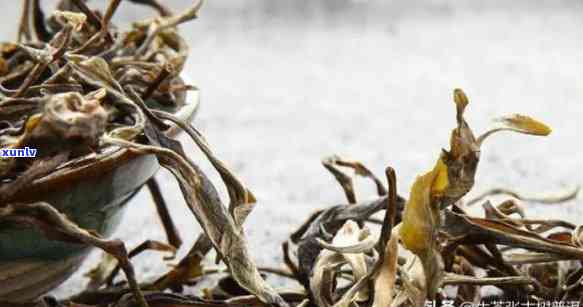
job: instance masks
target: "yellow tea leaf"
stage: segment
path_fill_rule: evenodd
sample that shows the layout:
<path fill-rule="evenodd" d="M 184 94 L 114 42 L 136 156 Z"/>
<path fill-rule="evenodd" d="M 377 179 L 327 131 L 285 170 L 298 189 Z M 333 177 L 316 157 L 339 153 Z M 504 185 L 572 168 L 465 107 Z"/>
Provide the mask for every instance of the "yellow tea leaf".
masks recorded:
<path fill-rule="evenodd" d="M 498 122 L 502 124 L 502 126 L 495 127 L 489 130 L 484 133 L 478 138 L 477 143 L 481 146 L 485 139 L 486 139 L 491 135 L 501 131 L 510 131 L 525 134 L 539 136 L 547 136 L 553 131 L 550 127 L 543 123 L 539 121 L 528 116 L 517 114 L 512 115 L 504 117 L 497 119 Z"/>
<path fill-rule="evenodd" d="M 39 124 L 42 117 L 42 115 L 40 114 L 35 114 L 28 119 L 25 125 L 25 132 L 28 133 L 30 132 Z"/>
<path fill-rule="evenodd" d="M 432 197 L 437 195 L 445 191 L 448 185 L 447 172 L 447 167 L 440 158 L 433 170 L 421 176 L 417 177 L 411 189 L 410 196 L 404 211 L 400 231 L 400 235 L 404 246 L 415 254 L 420 255 L 424 254 L 432 245 L 434 229 L 438 226 L 439 208 L 432 205 Z"/>
<path fill-rule="evenodd" d="M 447 166 L 440 157 L 433 171 L 435 174 L 435 178 L 431 190 L 431 196 L 438 196 L 444 193 L 446 189 L 447 189 L 449 185 L 448 170 Z"/>
<path fill-rule="evenodd" d="M 552 131 L 550 127 L 545 124 L 530 117 L 518 114 L 515 114 L 510 116 L 504 117 L 498 120 L 510 128 L 515 129 L 515 131 L 528 134 L 536 135 L 545 136 L 549 135 Z"/>
<path fill-rule="evenodd" d="M 457 88 L 458 89 L 454 89 L 454 93 L 453 94 L 455 103 L 457 108 L 458 120 L 461 118 L 466 107 L 469 103 L 469 100 L 465 93 L 461 89 Z"/>

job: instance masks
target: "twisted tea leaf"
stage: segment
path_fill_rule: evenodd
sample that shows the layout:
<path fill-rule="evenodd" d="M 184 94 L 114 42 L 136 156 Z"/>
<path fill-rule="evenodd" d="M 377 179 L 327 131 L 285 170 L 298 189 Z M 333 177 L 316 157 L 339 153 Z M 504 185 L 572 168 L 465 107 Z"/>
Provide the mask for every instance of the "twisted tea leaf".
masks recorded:
<path fill-rule="evenodd" d="M 62 20 L 72 26 L 74 30 L 78 32 L 82 30 L 82 28 L 87 20 L 87 16 L 84 14 L 67 11 L 55 11 L 53 14 L 56 18 Z"/>
<path fill-rule="evenodd" d="M 2 163 L 0 170 L 3 180 L 0 191 L 10 189 L 11 193 L 2 193 L 0 197 L 9 198 L 12 192 L 24 189 L 35 179 L 64 164 L 69 167 L 85 165 L 103 157 L 101 152 L 96 155 L 91 151 L 106 150 L 109 144 L 100 138 L 104 134 L 127 140 L 142 141 L 145 133 L 148 141 L 155 139 L 163 146 L 178 148 L 173 141 L 161 137 L 163 129 L 154 128 L 145 121 L 153 116 L 136 98 L 149 89 L 152 99 L 170 101 L 179 108 L 176 92 L 187 90 L 189 86 L 177 87 L 173 77 L 180 75 L 188 54 L 188 45 L 175 29 L 177 25 L 196 16 L 200 3 L 179 16 L 174 16 L 156 1 L 135 1 L 156 7 L 163 17 L 161 24 L 146 23 L 148 29 L 158 28 L 152 33 L 137 34 L 119 33 L 109 22 L 122 1 L 110 0 L 105 14 L 97 13 L 86 6 L 84 0 L 62 0 L 58 10 L 45 19 L 39 0 L 25 0 L 19 39 L 25 41 L 22 45 L 3 44 L 0 56 L 0 119 L 9 121 L 8 129 L 2 128 L 1 146 L 38 146 L 40 154 L 37 162 L 14 166 Z M 232 181 L 228 185 L 236 222 L 240 225 L 251 209 L 240 204 L 253 202 L 255 198 L 246 190 L 239 194 L 240 186 L 233 188 L 238 183 L 230 173 Z M 83 293 L 78 299 L 93 299 L 99 303 L 113 303 L 128 291 L 123 287 L 109 287 L 103 290 Z M 236 256 L 243 255 L 243 262 L 247 261 L 245 251 L 238 251 L 242 230 L 234 225 L 224 240 L 214 240 L 219 249 L 228 250 Z M 168 67 L 169 77 L 159 83 L 150 83 L 148 70 Z M 100 285 L 111 261 L 105 261 L 104 266 L 93 272 L 92 288 Z M 162 244 L 148 241 L 130 253 L 130 257 L 145 249 L 167 249 Z M 252 279 L 253 267 L 244 262 L 237 277 Z M 222 231 L 223 224 L 236 224 L 227 215 L 214 230 L 213 238 Z M 135 280 L 128 276 L 135 298 L 140 299 Z M 118 259 L 123 270 L 128 272 L 129 259 Z M 39 40 L 34 42 L 29 24 L 34 24 L 34 32 Z M 142 47 L 143 57 L 136 54 L 136 47 Z M 59 227 L 52 225 L 46 227 L 50 233 Z M 228 168 L 220 175 L 229 176 Z M 109 278 L 110 283 L 115 275 L 115 269 Z M 152 43 L 141 44 L 146 38 Z M 137 73 L 145 77 L 132 78 Z M 211 185 L 206 178 L 202 184 Z M 131 302 L 131 297 L 122 304 Z M 2 212 L 11 211 L 3 207 Z M 230 263 L 237 263 L 237 258 Z"/>
<path fill-rule="evenodd" d="M 168 243 L 178 249 L 182 244 L 182 240 L 178 231 L 173 221 L 169 211 L 168 206 L 162 195 L 162 193 L 156 178 L 152 178 L 147 181 L 147 186 L 154 201 L 158 215 L 159 216 L 166 234 L 167 239 Z"/>
<path fill-rule="evenodd" d="M 545 193 L 541 195 L 525 195 L 521 193 L 508 189 L 502 188 L 496 188 L 488 190 L 477 196 L 471 199 L 464 202 L 465 206 L 470 206 L 479 202 L 487 197 L 491 196 L 500 195 L 507 195 L 522 201 L 529 202 L 547 204 L 558 204 L 576 199 L 578 195 L 580 190 L 580 186 L 576 186 L 567 190 L 563 191 L 559 191 L 552 193 Z"/>
<path fill-rule="evenodd" d="M 398 267 L 398 254 L 399 248 L 398 243 L 399 237 L 392 235 L 393 226 L 395 225 L 398 206 L 397 183 L 395 170 L 388 166 L 385 172 L 389 187 L 388 191 L 387 206 L 381 230 L 381 233 L 378 245 L 380 251 L 379 259 L 375 268 L 379 272 L 372 275 L 374 280 L 374 294 L 372 307 L 378 307 L 389 306 L 393 303 Z"/>
<path fill-rule="evenodd" d="M 583 249 L 577 247 L 569 243 L 561 241 L 548 239 L 534 233 L 521 229 L 499 220 L 493 220 L 470 217 L 462 213 L 446 210 L 445 215 L 446 220 L 443 230 L 453 237 L 463 238 L 463 242 L 469 242 L 476 244 L 492 243 L 517 247 L 539 252 L 555 254 L 562 256 L 567 256 L 573 259 L 583 259 Z"/>
<path fill-rule="evenodd" d="M 441 226 L 441 221 L 439 204 L 435 200 L 437 195 L 445 190 L 446 184 L 442 184 L 446 177 L 442 174 L 447 171 L 439 159 L 436 167 L 428 173 L 417 178 L 411 189 L 411 193 L 403 214 L 403 218 L 399 233 L 404 246 L 420 258 L 423 264 L 425 279 L 425 289 L 427 289 L 429 298 L 434 299 L 437 290 L 440 286 L 443 272 L 443 261 L 439 250 L 437 236 L 439 230 Z"/>
<path fill-rule="evenodd" d="M 177 251 L 173 246 L 168 245 L 164 243 L 153 240 L 146 240 L 135 248 L 129 252 L 128 257 L 130 259 L 144 252 L 149 250 L 169 253 L 171 254 L 170 258 L 174 257 Z M 110 272 L 105 281 L 108 286 L 113 286 L 113 281 L 116 276 L 121 268 L 119 264 Z"/>
<path fill-rule="evenodd" d="M 337 250 L 345 246 L 354 245 L 358 244 L 362 239 L 366 239 L 371 232 L 367 229 L 361 229 L 356 222 L 349 220 L 345 222 L 345 223 L 335 235 L 332 241 L 332 246 Z M 339 252 L 342 257 L 350 266 L 355 280 L 359 280 L 365 276 L 368 270 L 366 262 L 366 258 L 363 252 L 353 253 L 345 253 Z M 368 289 L 364 288 L 358 293 L 358 301 L 366 301 L 368 298 Z M 370 250 L 375 245 L 371 245 L 369 249 Z M 338 253 L 336 250 L 332 252 Z"/>
<path fill-rule="evenodd" d="M 318 242 L 322 237 L 321 230 L 322 226 L 328 231 L 335 234 L 347 220 L 364 221 L 372 215 L 386 208 L 387 196 L 372 201 L 348 206 L 344 205 L 338 205 L 327 209 L 323 211 L 310 223 L 298 244 L 298 253 L 300 282 L 307 288 L 309 288 L 309 276 L 316 259 L 322 248 Z M 401 210 L 404 206 L 405 200 L 399 196 L 397 199 L 397 211 Z"/>
<path fill-rule="evenodd" d="M 229 210 L 237 226 L 241 226 L 248 215 L 253 210 L 253 205 L 256 201 L 255 196 L 243 184 L 226 165 L 213 154 L 208 144 L 200 132 L 196 130 L 193 126 L 185 123 L 174 116 L 168 113 L 154 110 L 153 113 L 160 117 L 162 119 L 170 120 L 188 133 L 212 164 L 219 173 L 225 184 L 230 198 Z"/>
<path fill-rule="evenodd" d="M 241 230 L 235 223 L 223 205 L 214 187 L 198 167 L 188 160 L 173 151 L 163 148 L 132 143 L 122 140 L 105 136 L 104 141 L 111 144 L 131 148 L 143 154 L 156 154 L 162 166 L 171 171 L 179 182 L 189 208 L 193 213 L 209 238 L 217 251 L 228 266 L 233 277 L 246 290 L 258 296 L 263 302 L 279 306 L 287 306 L 286 302 L 263 280 L 249 255 L 244 236 Z"/>
<path fill-rule="evenodd" d="M 163 119 L 169 120 L 188 133 L 219 173 L 225 184 L 230 197 L 229 211 L 235 222 L 237 227 L 241 227 L 244 221 L 253 208 L 256 200 L 254 196 L 230 170 L 222 161 L 215 157 L 203 136 L 191 125 L 189 125 L 168 113 L 154 110 L 151 114 L 147 113 L 149 119 L 153 118 L 159 120 L 158 116 Z M 192 275 L 187 272 L 192 272 L 198 274 L 202 257 L 207 254 L 212 245 L 208 237 L 203 234 L 199 237 L 191 250 L 176 269 L 160 280 L 164 285 L 175 284 L 180 280 Z M 136 100 L 141 100 L 137 96 Z"/>
<path fill-rule="evenodd" d="M 170 271 L 156 280 L 150 288 L 162 291 L 166 289 L 178 289 L 183 284 L 190 280 L 203 275 L 204 274 L 202 265 L 202 261 L 207 253 L 212 249 L 212 243 L 207 236 L 199 236 L 191 249 L 183 259 Z"/>
<path fill-rule="evenodd" d="M 152 28 L 149 29 L 149 33 L 143 44 L 141 46 L 137 51 L 137 55 L 144 55 L 158 34 L 169 28 L 173 28 L 180 24 L 191 20 L 196 18 L 199 11 L 204 3 L 204 0 L 198 0 L 193 6 L 186 10 L 181 14 L 176 16 L 172 16 L 159 19 L 158 22 L 153 23 Z"/>

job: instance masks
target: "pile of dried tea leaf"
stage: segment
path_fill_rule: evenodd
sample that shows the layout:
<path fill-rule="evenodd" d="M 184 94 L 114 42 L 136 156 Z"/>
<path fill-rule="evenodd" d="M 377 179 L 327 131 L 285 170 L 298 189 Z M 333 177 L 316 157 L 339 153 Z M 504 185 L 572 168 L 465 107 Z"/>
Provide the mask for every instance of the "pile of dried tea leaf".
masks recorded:
<path fill-rule="evenodd" d="M 191 7 L 176 16 L 159 1 L 127 0 L 156 8 L 159 17 L 135 23 L 128 32 L 120 32 L 110 22 L 122 0 L 110 0 L 105 12 L 91 10 L 84 0 L 62 0 L 57 9 L 46 18 L 39 0 L 25 0 L 18 42 L 2 44 L 0 58 L 0 148 L 35 148 L 38 154 L 34 159 L 3 158 L 0 162 L 0 223 L 15 223 L 38 228 L 50 239 L 94 246 L 104 250 L 110 257 L 91 274 L 90 290 L 73 298 L 74 303 L 93 299 L 93 305 L 119 301 L 120 305 L 137 304 L 141 306 L 156 305 L 153 301 L 174 298 L 161 292 L 167 289 L 178 290 L 182 284 L 199 275 L 200 259 L 213 248 L 236 282 L 264 303 L 285 306 L 285 302 L 276 291 L 266 284 L 248 253 L 242 225 L 256 200 L 235 175 L 212 153 L 203 137 L 195 128 L 179 119 L 172 112 L 180 107 L 185 92 L 194 88 L 181 82 L 180 74 L 189 53 L 187 44 L 177 31 L 176 26 L 195 18 L 202 5 L 201 1 L 193 2 Z M 113 149 L 156 155 L 161 165 L 171 171 L 179 182 L 187 205 L 204 231 L 189 255 L 171 271 L 157 280 L 139 285 L 129 258 L 146 249 L 174 250 L 180 247 L 180 238 L 167 215 L 164 220 L 170 244 L 148 241 L 128 253 L 123 242 L 103 239 L 93 232 L 81 228 L 47 202 L 21 203 L 13 201 L 15 194 L 25 190 L 36 180 L 57 169 L 92 162 L 82 158 L 95 153 L 106 152 Z M 166 135 L 171 125 L 185 131 L 204 153 L 219 173 L 229 193 L 229 207 L 224 206 L 215 187 L 197 165 L 185 155 L 180 144 Z M 149 185 L 162 212 L 167 211 L 156 182 L 152 181 Z M 118 270 L 124 270 L 127 281 L 120 285 L 111 285 Z"/>
<path fill-rule="evenodd" d="M 334 156 L 323 161 L 324 166 L 337 179 L 347 197 L 347 203 L 315 212 L 282 245 L 285 268 L 258 267 L 249 256 L 243 226 L 255 203 L 254 196 L 228 167 L 214 155 L 202 135 L 193 127 L 167 112 L 178 104 L 180 94 L 192 88 L 178 79 L 188 53 L 187 43 L 177 34 L 176 26 L 195 17 L 202 3 L 197 2 L 182 14 L 175 15 L 156 0 L 136 0 L 130 1 L 156 8 L 159 17 L 134 24 L 129 32 L 120 32 L 109 23 L 122 0 L 111 0 L 104 14 L 91 10 L 83 0 L 63 0 L 56 11 L 46 18 L 37 0 L 26 0 L 18 43 L 4 43 L 0 52 L 0 148 L 35 147 L 40 154 L 35 160 L 0 159 L 0 221 L 40 228 L 48 238 L 97 247 L 105 251 L 103 261 L 88 273 L 88 288 L 69 298 L 60 301 L 47 297 L 28 303 L 0 303 L 1 306 L 141 306 L 171 307 L 194 306 L 316 306 L 320 307 L 365 306 L 424 306 L 428 301 L 445 306 L 476 304 L 490 300 L 487 288 L 495 287 L 506 302 L 578 302 L 583 296 L 583 238 L 580 227 L 564 221 L 529 218 L 523 204 L 528 202 L 557 203 L 575 198 L 577 191 L 559 197 L 531 199 L 506 189 L 491 190 L 473 199 L 464 198 L 473 187 L 482 145 L 494 133 L 505 131 L 544 136 L 552 132 L 546 125 L 526 116 L 516 115 L 500 118 L 497 126 L 476 137 L 463 116 L 469 102 L 462 90 L 455 90 L 456 126 L 451 135 L 449 150 L 442 150 L 433 167 L 416 179 L 407 198 L 397 195 L 397 175 L 393 167 L 386 168 L 386 184 L 361 163 Z M 48 203 L 18 203 L 10 200 L 16 191 L 24 190 L 35 180 L 56 169 L 75 164 L 77 158 L 110 148 L 155 155 L 162 166 L 171 171 L 179 183 L 186 203 L 204 232 L 177 265 L 158 278 L 144 281 L 135 275 L 130 259 L 146 250 L 174 252 L 182 246 L 180 236 L 170 217 L 162 192 L 154 180 L 148 183 L 167 232 L 168 243 L 149 240 L 129 251 L 122 241 L 105 239 L 75 224 Z M 185 155 L 180 144 L 165 134 L 171 124 L 186 132 L 216 169 L 228 191 L 229 204 L 225 205 L 213 184 L 192 159 Z M 346 167 L 373 182 L 379 198 L 368 202 L 358 202 L 352 177 L 345 172 Z M 268 273 L 298 282 L 298 289 L 274 289 L 263 280 Z M 218 282 L 195 296 L 184 290 L 210 279 Z M 223 267 L 207 267 L 204 260 L 214 248 Z M 468 207 L 482 202 L 484 217 L 470 216 Z M 509 195 L 508 200 L 495 205 L 487 199 L 493 195 Z M 169 107 L 166 111 L 148 106 L 150 99 Z M 126 278 L 116 278 L 121 270 Z"/>
<path fill-rule="evenodd" d="M 442 150 L 432 170 L 417 177 L 411 188 L 408 200 L 396 194 L 396 172 L 391 166 L 386 169 L 388 188 L 361 163 L 334 157 L 324 160 L 323 164 L 334 176 L 343 188 L 349 204 L 337 206 L 315 213 L 284 244 L 286 264 L 293 275 L 303 286 L 306 292 L 305 306 L 528 306 L 523 304 L 579 303 L 583 296 L 583 268 L 580 262 L 583 258 L 581 228 L 565 221 L 528 218 L 521 202 L 558 203 L 574 199 L 578 192 L 578 188 L 563 195 L 540 198 L 527 198 L 508 189 L 491 190 L 473 199 L 463 198 L 472 189 L 483 142 L 493 134 L 503 130 L 546 137 L 552 130 L 537 120 L 518 114 L 499 119 L 496 126 L 476 138 L 463 116 L 469 101 L 463 91 L 456 89 L 453 96 L 457 110 L 457 127 L 451 132 L 450 150 Z M 352 178 L 340 169 L 351 168 L 356 174 L 373 180 L 379 196 L 377 200 L 365 203 L 357 203 Z M 468 215 L 468 207 L 482 201 L 484 218 Z M 492 204 L 487 198 L 495 195 L 507 195 L 512 198 L 498 204 Z M 381 225 L 379 234 L 373 234 L 369 225 Z M 371 215 L 384 210 L 384 219 L 378 220 Z M 297 262 L 290 250 L 296 246 Z"/>

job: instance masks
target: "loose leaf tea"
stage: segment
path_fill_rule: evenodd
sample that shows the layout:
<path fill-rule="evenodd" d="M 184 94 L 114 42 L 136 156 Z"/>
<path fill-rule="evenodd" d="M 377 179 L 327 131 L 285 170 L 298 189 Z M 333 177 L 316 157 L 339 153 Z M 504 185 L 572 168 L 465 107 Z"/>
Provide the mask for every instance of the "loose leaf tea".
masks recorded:
<path fill-rule="evenodd" d="M 179 78 L 190 50 L 176 27 L 197 17 L 203 2 L 194 2 L 180 14 L 175 14 L 159 0 L 125 0 L 153 8 L 160 16 L 135 23 L 123 33 L 110 22 L 124 1 L 110 0 L 104 13 L 94 10 L 83 0 L 64 0 L 47 16 L 37 0 L 23 0 L 23 12 L 16 42 L 0 44 L 0 148 L 13 149 L 27 147 L 38 149 L 35 159 L 1 158 L 0 163 L 0 224 L 37 228 L 48 239 L 96 247 L 105 253 L 87 274 L 88 284 L 76 294 L 60 301 L 48 296 L 29 302 L 0 302 L 0 306 L 145 306 L 168 307 L 194 306 L 217 307 L 252 306 L 384 307 L 423 306 L 427 300 L 458 305 L 500 301 L 533 303 L 579 301 L 583 298 L 583 228 L 565 221 L 529 218 L 526 203 L 558 204 L 577 197 L 578 188 L 559 195 L 529 197 L 505 187 L 486 191 L 471 200 L 465 196 L 474 188 L 483 142 L 494 133 L 506 130 L 534 136 L 548 136 L 552 129 L 538 120 L 519 114 L 499 118 L 494 127 L 476 137 L 464 115 L 471 106 L 467 95 L 459 88 L 452 93 L 457 114 L 447 150 L 438 151 L 436 163 L 414 180 L 407 199 L 397 194 L 397 174 L 393 166 L 385 169 L 386 184 L 361 162 L 332 156 L 321 162 L 339 183 L 347 202 L 313 212 L 282 245 L 284 268 L 262 267 L 252 260 L 244 232 L 244 222 L 255 206 L 255 195 L 213 150 L 200 131 L 174 114 L 186 103 L 184 92 L 197 89 Z M 148 240 L 129 250 L 122 241 L 102 238 L 99 233 L 82 227 L 47 201 L 23 202 L 16 197 L 50 174 L 66 174 L 66 170 L 98 163 L 119 152 L 129 152 L 138 157 L 151 155 L 175 176 L 193 219 L 203 230 L 184 257 L 162 275 L 146 281 L 136 274 L 130 260 L 143 252 L 161 253 L 161 261 L 174 259 L 183 244 L 181 230 L 173 221 L 163 189 L 153 177 L 147 183 L 168 242 Z M 222 200 L 216 186 L 171 136 L 175 130 L 184 131 L 210 161 L 228 192 L 228 205 Z M 376 199 L 364 202 L 353 185 L 358 176 L 370 180 L 376 191 Z M 268 274 L 295 281 L 300 287 L 278 290 L 264 281 Z M 467 208 L 481 203 L 484 216 L 469 215 Z M 217 266 L 211 268 L 208 257 L 214 248 Z M 508 196 L 508 200 L 493 204 L 493 195 Z M 215 280 L 214 286 L 200 289 L 203 280 Z"/>
<path fill-rule="evenodd" d="M 120 267 L 126 274 L 128 285 L 119 289 L 119 300 L 130 290 L 134 301 L 141 306 L 148 306 L 143 290 L 179 286 L 185 277 L 150 285 L 138 285 L 129 259 L 144 250 L 150 249 L 174 251 L 173 247 L 160 242 L 148 241 L 128 253 L 120 241 L 105 241 L 96 233 L 80 228 L 48 203 L 20 203 L 12 200 L 12 196 L 52 170 L 69 166 L 86 155 L 114 148 L 131 151 L 138 155 L 156 154 L 161 165 L 169 169 L 177 178 L 188 205 L 205 232 L 199 252 L 202 258 L 213 246 L 237 283 L 264 303 L 280 306 L 288 305 L 263 279 L 248 252 L 242 228 L 243 221 L 252 209 L 253 195 L 231 171 L 212 152 L 198 131 L 165 111 L 152 113 L 145 100 L 155 101 L 173 109 L 179 108 L 179 95 L 190 87 L 180 85 L 179 75 L 188 54 L 188 46 L 175 30 L 177 25 L 195 18 L 203 2 L 197 2 L 180 15 L 174 15 L 160 3 L 153 1 L 147 3 L 164 12 L 160 17 L 138 23 L 128 32 L 117 32 L 109 22 L 122 1 L 111 0 L 104 14 L 93 11 L 82 1 L 61 1 L 59 9 L 46 19 L 37 1 L 25 1 L 25 9 L 18 43 L 1 58 L 9 65 L 7 71 L 18 71 L 18 76 L 2 76 L 2 118 L 6 127 L 0 133 L 2 146 L 7 148 L 29 146 L 38 149 L 38 162 L 9 158 L 2 161 L 0 172 L 2 183 L 1 221 L 40 228 L 48 239 L 91 245 L 101 248 L 115 258 L 104 257 L 104 262 L 89 274 L 91 280 L 88 290 L 99 292 L 104 284 L 113 286 L 113 280 Z M 169 127 L 163 120 L 170 120 L 189 134 L 217 169 L 227 188 L 231 202 L 229 211 L 223 204 L 213 184 L 184 153 L 180 145 L 164 134 Z M 169 234 L 173 244 L 179 245 L 178 234 Z M 28 23 L 33 23 L 36 39 L 32 38 Z M 167 215 L 166 230 L 173 229 Z M 164 207 L 160 196 L 158 208 Z M 151 183 L 153 194 L 159 193 Z"/>

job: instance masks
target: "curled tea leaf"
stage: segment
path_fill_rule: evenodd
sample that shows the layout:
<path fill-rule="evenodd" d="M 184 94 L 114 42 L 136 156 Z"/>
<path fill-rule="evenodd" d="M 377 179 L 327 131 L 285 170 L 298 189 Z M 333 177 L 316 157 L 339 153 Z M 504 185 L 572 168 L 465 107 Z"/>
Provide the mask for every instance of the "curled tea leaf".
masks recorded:
<path fill-rule="evenodd" d="M 184 258 L 166 274 L 156 280 L 151 287 L 152 288 L 161 291 L 179 287 L 187 281 L 203 275 L 204 274 L 202 262 L 207 252 L 212 248 L 212 244 L 207 236 L 199 236 L 192 248 Z"/>
<path fill-rule="evenodd" d="M 549 135 L 552 131 L 550 127 L 545 124 L 530 117 L 518 114 L 516 114 L 509 116 L 500 118 L 499 121 L 510 128 L 515 129 L 515 131 L 527 134 L 545 136 Z"/>
<path fill-rule="evenodd" d="M 364 238 L 360 238 L 358 242 L 355 242 L 351 244 L 343 245 L 339 245 L 331 244 L 317 237 L 318 242 L 322 248 L 326 249 L 340 253 L 362 253 L 367 252 L 372 250 L 376 244 L 378 240 L 378 238 L 371 236 L 367 233 Z"/>
<path fill-rule="evenodd" d="M 479 202 L 487 197 L 499 195 L 505 195 L 527 202 L 546 204 L 559 204 L 573 200 L 577 198 L 580 190 L 580 186 L 576 186 L 563 190 L 540 194 L 541 195 L 528 195 L 508 189 L 502 188 L 495 188 L 488 190 L 465 202 L 465 206 L 470 206 Z"/>
<path fill-rule="evenodd" d="M 478 138 L 478 142 L 480 145 L 491 135 L 498 132 L 503 131 L 510 131 L 525 134 L 539 136 L 548 136 L 552 132 L 551 128 L 542 122 L 527 116 L 519 114 L 514 114 L 514 115 L 503 117 L 496 120 L 501 126 L 493 128 L 483 134 Z"/>
<path fill-rule="evenodd" d="M 432 194 L 432 191 L 440 191 L 440 189 L 434 187 L 442 185 L 439 181 L 440 175 L 445 169 L 440 166 L 440 159 L 435 168 L 426 174 L 417 178 L 411 189 L 410 197 L 404 212 L 401 226 L 399 231 L 402 242 L 405 247 L 419 257 L 423 265 L 423 269 L 425 278 L 425 289 L 427 289 L 429 298 L 433 299 L 440 285 L 443 272 L 443 262 L 438 247 L 437 235 L 441 225 L 439 204 L 436 200 L 436 195 Z"/>
<path fill-rule="evenodd" d="M 56 18 L 62 20 L 67 23 L 71 25 L 75 31 L 80 31 L 87 20 L 87 16 L 85 14 L 72 12 L 70 11 L 56 11 L 53 13 Z"/>
<path fill-rule="evenodd" d="M 175 27 L 180 24 L 188 21 L 197 18 L 198 13 L 204 3 L 204 0 L 198 0 L 194 5 L 189 8 L 185 10 L 179 15 L 167 17 L 161 17 L 157 22 L 153 23 L 147 37 L 138 50 L 136 54 L 145 54 L 148 49 L 158 35 L 164 31 L 171 28 Z"/>
<path fill-rule="evenodd" d="M 261 301 L 278 306 L 287 306 L 286 302 L 279 296 L 275 290 L 264 281 L 250 256 L 243 231 L 235 222 L 222 203 L 215 188 L 203 172 L 190 160 L 170 149 L 155 146 L 143 145 L 105 136 L 103 140 L 110 144 L 130 148 L 144 154 L 156 154 L 162 166 L 170 170 L 179 182 L 189 209 L 194 214 L 218 253 L 228 266 L 233 277 L 241 286 L 258 297 Z"/>
<path fill-rule="evenodd" d="M 424 175 L 417 177 L 411 189 L 410 196 L 405 208 L 400 229 L 400 235 L 403 245 L 412 252 L 418 255 L 423 255 L 430 249 L 434 241 L 437 230 L 440 224 L 439 217 L 439 209 L 432 200 L 432 190 L 441 191 L 438 187 L 443 186 L 439 179 L 443 177 L 442 172 L 447 171 L 442 167 L 439 159 L 436 167 L 431 171 Z"/>
<path fill-rule="evenodd" d="M 377 276 L 374 281 L 374 298 L 372 307 L 378 307 L 391 306 L 396 285 L 398 266 L 398 241 L 397 236 L 392 236 L 389 241 L 384 252 L 384 257 L 382 260 L 382 265 Z"/>
<path fill-rule="evenodd" d="M 12 144 L 12 148 L 23 148 L 27 146 L 38 150 L 37 156 L 51 156 L 57 152 L 66 150 L 82 152 L 97 144 L 99 138 L 105 131 L 108 117 L 107 113 L 98 100 L 88 100 L 79 94 L 73 92 L 49 96 L 44 103 L 43 112 L 30 117 L 26 122 L 24 132 L 20 137 L 17 142 Z"/>
<path fill-rule="evenodd" d="M 108 63 L 104 59 L 100 57 L 91 57 L 87 59 L 79 58 L 74 57 L 69 55 L 69 59 L 72 60 L 71 65 L 79 71 L 92 78 L 93 79 L 104 84 L 100 87 L 108 88 L 106 87 L 112 88 L 120 92 L 124 92 L 112 73 Z"/>
<path fill-rule="evenodd" d="M 465 110 L 465 109 L 469 103 L 469 100 L 465 93 L 464 93 L 462 89 L 456 88 L 454 91 L 453 95 L 454 97 L 454 101 L 456 105 L 457 115 L 456 114 L 458 123 L 463 121 L 463 114 Z"/>

